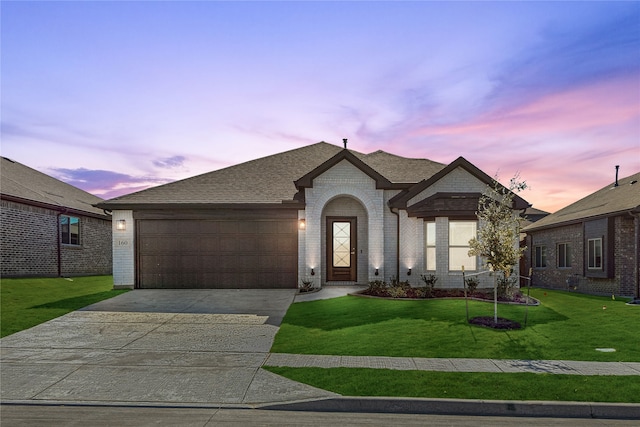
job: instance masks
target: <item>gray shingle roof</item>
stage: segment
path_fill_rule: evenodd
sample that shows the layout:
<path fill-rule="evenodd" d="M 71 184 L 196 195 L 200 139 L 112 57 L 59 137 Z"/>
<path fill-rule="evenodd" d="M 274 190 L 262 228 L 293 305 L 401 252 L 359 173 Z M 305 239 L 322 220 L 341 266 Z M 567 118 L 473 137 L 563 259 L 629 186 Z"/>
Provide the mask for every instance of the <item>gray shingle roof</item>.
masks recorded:
<path fill-rule="evenodd" d="M 619 180 L 617 188 L 612 183 L 595 192 L 560 210 L 543 218 L 522 230 L 526 232 L 557 226 L 566 223 L 570 223 L 587 219 L 592 219 L 632 211 L 640 213 L 640 178 L 640 172 Z"/>
<path fill-rule="evenodd" d="M 101 216 L 105 216 L 104 210 L 92 206 L 104 200 L 100 198 L 71 185 L 63 182 L 36 170 L 4 157 L 1 157 L 0 180 L 0 192 L 4 198 L 11 198 L 21 201 L 50 206 L 54 208 L 68 208 L 80 212 Z"/>
<path fill-rule="evenodd" d="M 115 210 L 120 206 L 135 205 L 174 204 L 280 204 L 284 200 L 292 200 L 297 191 L 294 182 L 340 152 L 344 148 L 323 142 L 254 160 L 182 180 L 111 199 L 99 205 Z M 432 175 L 446 166 L 426 159 L 410 159 L 379 151 L 367 155 L 351 150 L 349 151 L 391 181 L 401 183 L 416 183 Z"/>

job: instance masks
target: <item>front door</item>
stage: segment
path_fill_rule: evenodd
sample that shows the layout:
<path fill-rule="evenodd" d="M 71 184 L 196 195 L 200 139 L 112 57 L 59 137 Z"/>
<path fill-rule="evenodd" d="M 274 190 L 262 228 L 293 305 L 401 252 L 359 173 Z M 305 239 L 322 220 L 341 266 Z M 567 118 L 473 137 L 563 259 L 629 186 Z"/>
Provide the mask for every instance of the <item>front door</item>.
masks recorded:
<path fill-rule="evenodd" d="M 327 281 L 356 281 L 357 279 L 357 217 L 327 217 Z"/>

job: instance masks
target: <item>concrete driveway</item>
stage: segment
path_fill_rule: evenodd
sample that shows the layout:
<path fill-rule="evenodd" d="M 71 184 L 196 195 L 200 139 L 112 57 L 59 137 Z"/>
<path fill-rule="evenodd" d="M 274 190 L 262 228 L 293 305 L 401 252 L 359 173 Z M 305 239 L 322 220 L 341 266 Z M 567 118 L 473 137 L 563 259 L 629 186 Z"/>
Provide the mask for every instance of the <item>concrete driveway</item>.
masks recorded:
<path fill-rule="evenodd" d="M 282 319 L 295 296 L 295 290 L 134 290 L 7 337 L 0 340 L 2 384 L 0 388 L 0 397 L 3 402 L 36 402 L 182 405 L 252 407 L 263 404 L 335 397 L 332 393 L 282 378 L 261 369 Z"/>

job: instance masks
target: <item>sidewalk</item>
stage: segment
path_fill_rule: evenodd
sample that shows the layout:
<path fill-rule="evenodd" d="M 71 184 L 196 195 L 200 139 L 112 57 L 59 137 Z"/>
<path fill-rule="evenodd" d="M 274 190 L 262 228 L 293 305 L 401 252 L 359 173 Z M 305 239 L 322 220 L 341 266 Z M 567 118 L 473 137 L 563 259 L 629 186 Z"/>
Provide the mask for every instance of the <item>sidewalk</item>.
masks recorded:
<path fill-rule="evenodd" d="M 491 359 L 441 358 L 380 357 L 376 356 L 343 356 L 270 353 L 264 365 L 269 366 L 295 367 L 346 368 L 362 368 L 454 372 L 474 372 L 560 374 L 571 375 L 621 375 L 640 376 L 640 362 L 597 362 L 550 360 L 513 360 Z"/>

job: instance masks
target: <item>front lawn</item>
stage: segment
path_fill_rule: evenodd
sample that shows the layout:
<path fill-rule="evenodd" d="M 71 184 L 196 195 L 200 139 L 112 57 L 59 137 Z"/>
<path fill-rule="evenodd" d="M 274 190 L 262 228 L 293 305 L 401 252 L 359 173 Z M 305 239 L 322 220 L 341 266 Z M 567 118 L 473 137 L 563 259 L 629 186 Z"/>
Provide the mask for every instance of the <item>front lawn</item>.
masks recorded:
<path fill-rule="evenodd" d="M 4 279 L 0 280 L 0 338 L 34 326 L 91 304 L 113 297 L 127 290 L 113 290 L 112 276 L 89 276 L 87 277 L 75 277 L 71 279 L 54 278 Z"/>
<path fill-rule="evenodd" d="M 276 336 L 271 352 L 337 355 L 448 358 L 536 359 L 603 361 L 640 361 L 640 343 L 637 331 L 640 324 L 640 306 L 625 306 L 625 300 L 533 288 L 531 295 L 541 301 L 541 306 L 528 308 L 527 328 L 519 330 L 495 330 L 469 325 L 466 321 L 465 300 L 383 300 L 348 296 L 340 298 L 292 304 Z M 348 396 L 386 396 L 471 399 L 621 402 L 640 403 L 640 377 L 559 375 L 523 373 L 471 373 L 387 370 L 383 369 L 264 367 L 270 371 L 291 379 Z M 525 306 L 500 305 L 498 315 L 524 323 Z M 493 303 L 469 301 L 470 317 L 493 315 Z M 614 348 L 616 352 L 598 352 L 598 348 Z"/>
<path fill-rule="evenodd" d="M 622 376 L 589 376 L 522 373 L 472 373 L 409 371 L 353 368 L 334 368 L 330 369 L 312 368 L 264 367 L 268 370 L 285 377 L 346 396 L 366 396 L 475 399 L 498 400 L 612 402 L 625 403 L 640 403 L 640 380 Z"/>
<path fill-rule="evenodd" d="M 640 343 L 636 332 L 640 321 L 640 307 L 625 305 L 625 300 L 532 288 L 531 295 L 541 301 L 541 306 L 529 306 L 527 328 L 519 330 L 495 330 L 469 325 L 466 321 L 464 300 L 385 300 L 348 296 L 340 298 L 292 304 L 283 321 L 271 351 L 283 353 L 442 358 L 460 358 L 533 359 L 604 361 L 640 361 Z M 498 315 L 524 323 L 525 306 L 500 304 L 498 308 Z M 493 303 L 469 301 L 470 317 L 493 315 Z M 598 352 L 596 348 L 615 348 L 615 352 Z"/>

